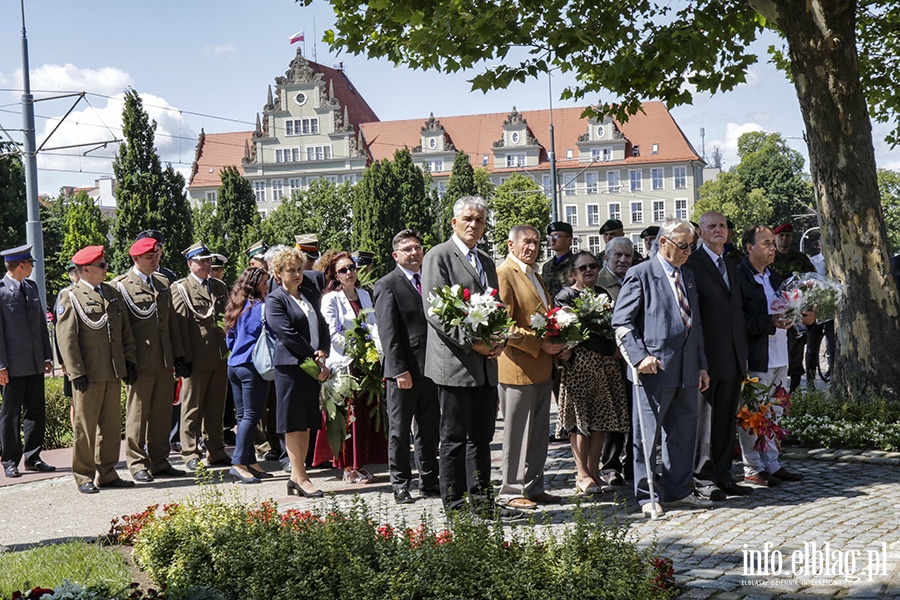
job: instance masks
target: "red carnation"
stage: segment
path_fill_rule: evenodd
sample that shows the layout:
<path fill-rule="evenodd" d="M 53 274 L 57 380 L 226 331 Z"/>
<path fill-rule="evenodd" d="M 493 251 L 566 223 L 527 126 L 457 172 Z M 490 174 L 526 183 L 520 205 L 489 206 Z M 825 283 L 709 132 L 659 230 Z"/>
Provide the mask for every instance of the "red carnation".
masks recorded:
<path fill-rule="evenodd" d="M 463 300 L 467 302 L 471 299 L 471 294 L 468 288 L 464 288 L 463 291 Z"/>

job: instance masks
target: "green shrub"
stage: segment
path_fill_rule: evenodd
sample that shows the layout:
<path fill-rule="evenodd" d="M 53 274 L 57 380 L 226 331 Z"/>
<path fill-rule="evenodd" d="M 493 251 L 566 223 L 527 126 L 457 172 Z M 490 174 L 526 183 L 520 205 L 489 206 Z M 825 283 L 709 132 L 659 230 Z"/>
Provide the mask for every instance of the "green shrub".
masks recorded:
<path fill-rule="evenodd" d="M 71 399 L 63 394 L 63 377 L 45 378 L 45 431 L 44 448 L 49 449 L 63 448 L 71 446 L 73 433 L 70 419 Z"/>
<path fill-rule="evenodd" d="M 498 522 L 486 522 L 466 516 L 452 518 L 443 531 L 424 524 L 411 529 L 376 524 L 364 503 L 357 498 L 348 509 L 334 504 L 323 512 L 289 510 L 280 514 L 272 501 L 249 507 L 238 501 L 227 501 L 218 490 L 210 490 L 182 505 L 169 505 L 142 518 L 136 534 L 135 554 L 139 563 L 157 583 L 166 584 L 172 598 L 179 595 L 175 590 L 217 589 L 227 598 L 255 599 L 340 598 L 369 599 L 540 599 L 599 598 L 648 599 L 668 597 L 666 581 L 671 582 L 671 562 L 656 559 L 627 540 L 625 530 L 594 524 L 578 509 L 572 524 L 561 532 L 539 534 L 534 525 L 508 531 Z"/>
<path fill-rule="evenodd" d="M 900 450 L 900 403 L 880 398 L 862 401 L 838 398 L 822 392 L 796 392 L 791 399 L 792 405 L 780 424 L 791 432 L 787 442 L 803 447 L 856 448 L 895 451 Z"/>

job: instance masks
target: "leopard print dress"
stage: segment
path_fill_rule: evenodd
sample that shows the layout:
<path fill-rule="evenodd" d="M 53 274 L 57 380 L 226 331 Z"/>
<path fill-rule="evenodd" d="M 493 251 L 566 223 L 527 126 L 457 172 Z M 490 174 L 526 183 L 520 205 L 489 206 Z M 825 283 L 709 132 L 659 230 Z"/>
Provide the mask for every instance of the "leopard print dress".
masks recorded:
<path fill-rule="evenodd" d="M 572 433 L 576 433 L 586 435 L 596 431 L 605 432 L 630 432 L 627 402 L 622 375 L 617 360 L 611 356 L 604 356 L 578 345 L 574 350 L 567 366 L 562 366 L 557 423 L 557 437 L 565 437 Z"/>

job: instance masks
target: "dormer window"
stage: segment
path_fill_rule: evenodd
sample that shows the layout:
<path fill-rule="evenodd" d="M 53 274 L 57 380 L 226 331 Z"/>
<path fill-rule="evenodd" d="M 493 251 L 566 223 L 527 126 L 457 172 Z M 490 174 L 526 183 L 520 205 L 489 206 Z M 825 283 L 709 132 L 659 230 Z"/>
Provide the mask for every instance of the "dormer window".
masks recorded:
<path fill-rule="evenodd" d="M 601 139 L 604 137 L 605 131 L 605 127 L 602 125 L 598 125 L 596 128 L 596 133 L 597 139 Z"/>
<path fill-rule="evenodd" d="M 518 144 L 520 139 L 520 135 L 519 132 L 512 132 L 511 135 L 511 142 L 514 144 Z"/>
<path fill-rule="evenodd" d="M 428 143 L 428 147 L 433 150 L 436 148 L 437 144 L 436 140 L 434 137 L 430 138 Z"/>

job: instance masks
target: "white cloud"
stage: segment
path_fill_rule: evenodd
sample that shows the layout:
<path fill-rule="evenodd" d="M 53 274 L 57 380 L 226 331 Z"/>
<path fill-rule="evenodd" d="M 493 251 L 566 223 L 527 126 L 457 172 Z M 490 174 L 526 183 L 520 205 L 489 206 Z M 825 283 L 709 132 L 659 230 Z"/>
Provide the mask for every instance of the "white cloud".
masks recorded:
<path fill-rule="evenodd" d="M 765 128 L 757 123 L 751 122 L 740 124 L 729 122 L 725 125 L 725 131 L 724 138 L 718 139 L 711 139 L 707 141 L 707 152 L 708 156 L 712 154 L 712 149 L 718 145 L 723 158 L 723 168 L 728 168 L 735 165 L 739 162 L 737 151 L 738 139 L 742 134 L 752 131 L 765 131 Z"/>
<path fill-rule="evenodd" d="M 745 78 L 745 83 L 741 85 L 744 85 L 753 88 L 760 86 L 764 82 L 765 78 L 760 70 L 752 67 L 747 70 Z"/>
<path fill-rule="evenodd" d="M 130 74 L 113 67 L 102 67 L 98 69 L 80 68 L 70 64 L 63 65 L 45 64 L 31 71 L 30 83 L 36 97 L 42 96 L 41 90 L 54 94 L 64 92 L 78 92 L 83 91 L 103 95 L 114 95 L 120 93 L 126 88 L 134 84 Z M 22 69 L 17 69 L 15 73 L 15 87 L 22 88 Z"/>
<path fill-rule="evenodd" d="M 235 54 L 239 52 L 238 47 L 232 44 L 218 44 L 214 45 L 210 45 L 204 46 L 202 50 L 204 54 L 215 56 L 218 56 L 230 54 Z"/>

